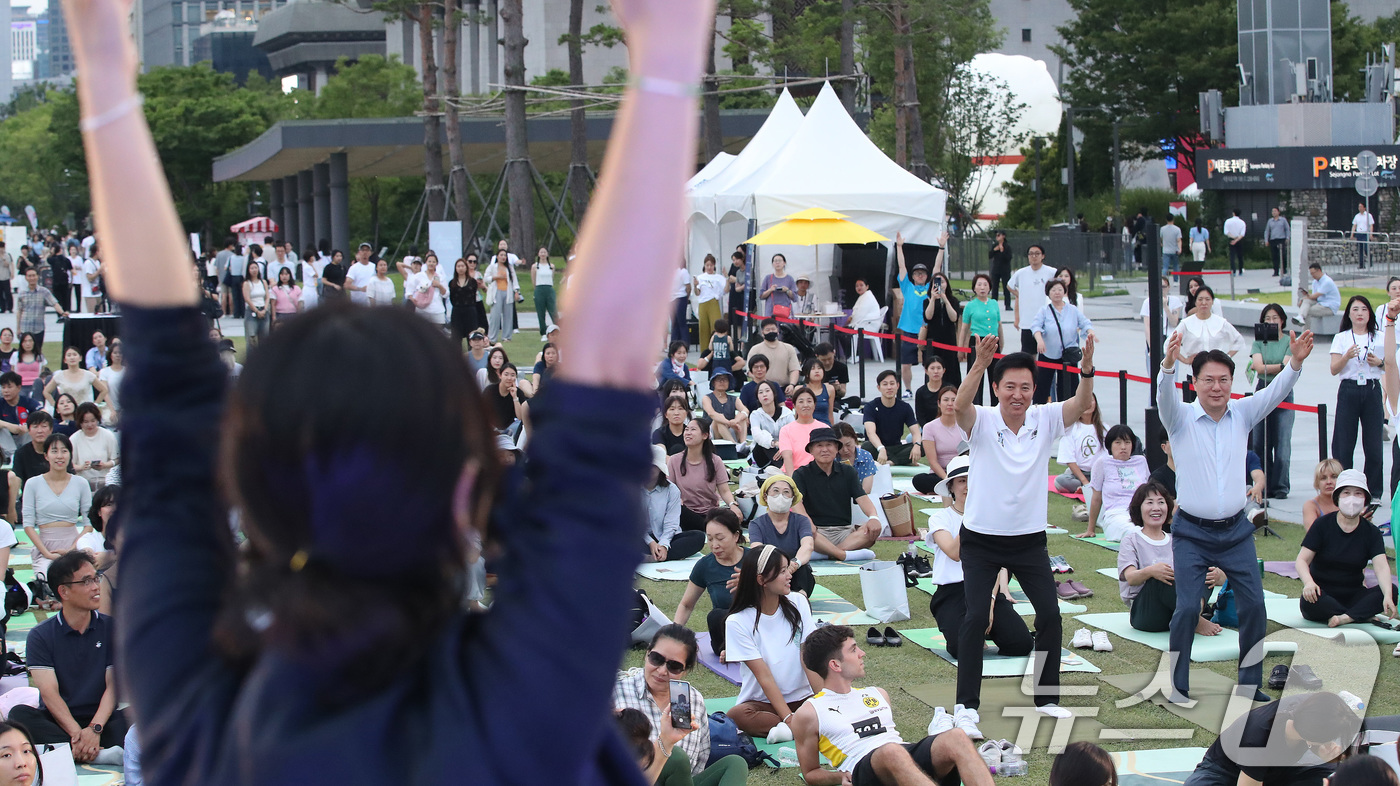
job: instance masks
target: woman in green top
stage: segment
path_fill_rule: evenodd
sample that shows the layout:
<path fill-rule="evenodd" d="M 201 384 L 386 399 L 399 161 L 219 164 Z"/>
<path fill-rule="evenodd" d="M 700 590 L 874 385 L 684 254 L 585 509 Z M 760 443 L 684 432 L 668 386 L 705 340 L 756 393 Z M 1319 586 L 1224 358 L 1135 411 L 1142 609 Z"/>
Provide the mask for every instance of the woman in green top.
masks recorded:
<path fill-rule="evenodd" d="M 725 649 L 725 624 L 732 598 L 728 583 L 747 550 L 744 546 L 744 537 L 741 522 L 734 512 L 726 508 L 719 508 L 708 514 L 705 526 L 706 540 L 711 552 L 701 558 L 692 569 L 686 589 L 674 615 L 676 624 L 686 625 L 702 594 L 708 593 L 714 608 L 706 615 L 706 628 L 710 635 L 710 645 L 714 654 L 718 655 Z"/>
<path fill-rule="evenodd" d="M 984 273 L 978 273 L 973 280 L 973 289 L 975 297 L 964 305 L 959 330 L 959 345 L 975 348 L 977 341 L 986 336 L 996 334 L 1000 345 L 1004 347 L 1001 322 L 1001 308 L 999 302 L 990 298 L 992 284 L 990 276 Z M 974 403 L 981 405 L 983 400 L 982 393 L 984 381 L 980 380 Z M 975 352 L 966 354 L 967 367 L 970 371 L 975 359 Z M 998 402 L 995 393 L 987 386 L 991 406 L 997 406 Z"/>
<path fill-rule="evenodd" d="M 1291 456 L 1291 435 L 1294 419 L 1294 411 L 1278 406 L 1254 429 L 1252 448 L 1265 468 L 1266 478 L 1266 493 L 1272 499 L 1287 499 L 1290 490 L 1289 467 Z M 1289 337 L 1285 332 L 1287 320 L 1283 310 L 1278 304 L 1270 303 L 1263 308 L 1259 320 L 1262 324 L 1277 326 L 1276 338 L 1268 341 L 1255 340 L 1251 352 L 1252 360 L 1248 371 L 1258 391 L 1267 386 L 1289 361 Z M 1291 391 L 1283 402 L 1291 404 L 1294 396 Z"/>

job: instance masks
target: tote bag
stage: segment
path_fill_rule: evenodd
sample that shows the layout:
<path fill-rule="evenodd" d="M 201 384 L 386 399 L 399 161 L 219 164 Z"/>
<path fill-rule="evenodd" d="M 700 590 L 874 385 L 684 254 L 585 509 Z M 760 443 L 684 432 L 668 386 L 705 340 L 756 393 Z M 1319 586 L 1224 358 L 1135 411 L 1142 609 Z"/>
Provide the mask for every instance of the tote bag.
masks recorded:
<path fill-rule="evenodd" d="M 889 561 L 873 561 L 862 566 L 859 572 L 863 601 L 867 614 L 883 623 L 910 620 L 910 611 L 907 587 L 913 586 L 902 565 Z"/>

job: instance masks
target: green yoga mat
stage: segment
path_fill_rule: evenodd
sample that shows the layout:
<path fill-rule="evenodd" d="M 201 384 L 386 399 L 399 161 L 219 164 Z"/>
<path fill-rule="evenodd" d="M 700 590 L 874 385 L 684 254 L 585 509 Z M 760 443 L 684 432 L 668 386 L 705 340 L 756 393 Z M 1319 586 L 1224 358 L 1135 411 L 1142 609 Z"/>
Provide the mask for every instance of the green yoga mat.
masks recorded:
<path fill-rule="evenodd" d="M 911 478 L 915 476 L 929 472 L 928 468 L 924 466 L 901 466 L 889 465 L 893 477 L 900 478 Z"/>
<path fill-rule="evenodd" d="M 993 647 L 984 653 L 983 677 L 1022 677 L 1028 672 L 1030 665 L 1030 657 L 1011 657 L 999 655 Z M 943 635 L 937 628 L 924 628 L 898 631 L 905 640 L 929 650 L 950 664 L 957 665 L 957 660 L 948 653 Z M 1100 669 L 1067 649 L 1061 648 L 1061 673 L 1072 672 L 1099 673 Z"/>
<path fill-rule="evenodd" d="M 1118 573 L 1116 569 L 1112 568 L 1102 568 L 1095 571 L 1099 574 L 1116 581 L 1118 580 Z M 1270 591 L 1265 589 L 1262 594 L 1265 599 L 1276 598 L 1286 598 L 1287 596 L 1283 594 Z M 1212 593 L 1211 599 L 1213 602 L 1219 589 Z"/>
<path fill-rule="evenodd" d="M 1131 628 L 1128 611 L 1109 613 L 1079 614 L 1075 619 L 1086 624 L 1163 652 L 1170 651 L 1169 632 L 1144 632 Z M 1227 661 L 1239 659 L 1239 641 L 1237 631 L 1225 627 L 1217 636 L 1196 636 L 1192 646 L 1191 661 L 1196 662 Z"/>
<path fill-rule="evenodd" d="M 1027 597 L 1014 578 L 1009 585 L 1015 610 L 1020 616 L 1033 616 L 1035 612 L 1033 605 L 1028 601 Z M 1077 614 L 1087 611 L 1087 606 L 1070 603 L 1064 600 L 1059 600 L 1059 609 L 1062 614 Z M 920 578 L 916 584 L 916 588 L 932 596 L 938 587 L 929 578 Z"/>
<path fill-rule="evenodd" d="M 1382 644 L 1392 644 L 1400 643 L 1400 632 L 1386 629 L 1367 623 L 1354 623 L 1336 628 L 1329 628 L 1326 624 L 1307 620 L 1302 616 L 1298 599 L 1286 598 L 1270 598 L 1265 600 L 1266 614 L 1269 620 L 1325 638 L 1333 638 L 1340 634 L 1350 643 L 1365 643 L 1361 636 L 1366 636 Z"/>
<path fill-rule="evenodd" d="M 1051 749 L 1050 753 L 1059 753 L 1067 743 L 1081 741 L 1097 743 L 1104 728 L 1093 716 L 1079 716 L 1061 721 L 1030 712 L 1035 705 L 1034 696 L 1025 693 L 1021 682 L 1006 680 L 985 681 L 981 684 L 978 728 L 987 739 L 1007 739 L 1019 745 L 1023 751 Z M 928 707 L 930 719 L 934 708 L 941 707 L 950 713 L 956 703 L 956 686 L 949 681 L 906 688 L 905 692 Z M 1072 710 L 1098 710 L 1098 703 L 1076 705 L 1070 702 L 1094 697 L 1065 697 L 1062 706 Z M 1014 708 L 1011 714 L 1004 712 L 1008 708 Z"/>
<path fill-rule="evenodd" d="M 794 741 L 777 744 L 770 744 L 762 737 L 753 737 L 753 741 L 759 750 L 768 753 L 780 761 L 779 750 L 786 748 L 792 751 L 791 755 L 794 761 L 796 757 Z M 718 698 L 705 698 L 706 713 L 721 712 L 726 712 L 737 703 L 737 697 Z M 829 766 L 829 761 L 825 756 L 821 756 L 821 764 Z M 787 767 L 797 767 L 793 765 L 783 765 Z"/>
<path fill-rule="evenodd" d="M 1106 540 L 1103 534 L 1100 533 L 1090 538 L 1075 538 L 1081 542 L 1090 543 L 1115 552 L 1119 551 L 1119 543 Z"/>
<path fill-rule="evenodd" d="M 1234 714 L 1230 713 L 1231 698 L 1236 685 L 1234 679 L 1203 668 L 1190 670 L 1189 693 L 1193 701 L 1190 706 L 1170 703 L 1164 694 L 1170 687 L 1170 676 L 1167 672 L 1102 675 L 1097 678 L 1125 693 L 1129 698 L 1121 701 L 1124 708 L 1140 703 L 1143 698 L 1166 710 L 1177 717 L 1217 735 L 1226 725 L 1227 713 L 1231 723 L 1240 715 L 1257 706 L 1245 698 L 1236 700 Z M 1251 685 L 1245 697 L 1252 695 L 1254 689 Z M 1185 738 L 1190 739 L 1189 730 Z"/>
<path fill-rule="evenodd" d="M 809 600 L 814 618 L 833 625 L 862 626 L 872 626 L 880 623 L 856 605 L 842 598 L 828 588 L 817 584 Z"/>
<path fill-rule="evenodd" d="M 832 560 L 815 560 L 810 563 L 813 571 L 814 576 L 831 576 L 858 575 L 860 567 L 875 560 L 838 561 Z"/>
<path fill-rule="evenodd" d="M 1160 786 L 1183 783 L 1203 758 L 1207 748 L 1197 747 L 1136 751 L 1123 751 L 1110 753 L 1117 768 L 1119 786 Z"/>

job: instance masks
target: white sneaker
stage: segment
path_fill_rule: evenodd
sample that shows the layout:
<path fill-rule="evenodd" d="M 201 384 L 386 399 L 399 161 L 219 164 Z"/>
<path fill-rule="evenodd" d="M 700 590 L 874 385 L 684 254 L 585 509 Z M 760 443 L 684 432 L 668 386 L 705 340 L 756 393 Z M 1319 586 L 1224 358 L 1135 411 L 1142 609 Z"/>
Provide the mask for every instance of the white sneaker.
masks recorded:
<path fill-rule="evenodd" d="M 935 707 L 935 712 L 931 721 L 928 727 L 928 736 L 936 736 L 954 728 L 954 720 L 953 716 L 947 713 L 944 707 Z"/>
<path fill-rule="evenodd" d="M 1396 657 L 1400 657 L 1400 644 L 1398 644 L 1393 652 L 1393 656 Z"/>
<path fill-rule="evenodd" d="M 998 741 L 1001 749 L 1001 755 L 1003 763 L 1011 763 L 1023 760 L 1024 753 L 1016 744 L 1004 739 Z"/>
<path fill-rule="evenodd" d="M 120 746 L 113 746 L 101 750 L 93 761 L 94 764 L 105 765 L 122 765 L 124 761 L 124 748 Z"/>
<path fill-rule="evenodd" d="M 1084 649 L 1091 648 L 1093 644 L 1091 633 L 1087 628 L 1080 628 L 1074 634 L 1070 645 L 1075 648 Z"/>
<path fill-rule="evenodd" d="M 1036 711 L 1041 714 L 1052 718 L 1063 719 L 1072 717 L 1074 713 L 1054 703 L 1036 707 Z"/>
<path fill-rule="evenodd" d="M 1113 647 L 1106 632 L 1102 631 L 1095 631 L 1092 635 L 1091 639 L 1093 649 L 1098 652 L 1113 652 Z"/>
<path fill-rule="evenodd" d="M 1002 763 L 1002 749 L 999 741 L 988 740 L 978 747 L 978 752 L 989 768 L 993 768 Z"/>
<path fill-rule="evenodd" d="M 980 721 L 980 716 L 977 710 L 966 708 L 960 704 L 956 704 L 954 709 L 953 720 L 955 726 L 965 732 L 970 740 L 982 740 L 986 737 L 977 726 Z"/>

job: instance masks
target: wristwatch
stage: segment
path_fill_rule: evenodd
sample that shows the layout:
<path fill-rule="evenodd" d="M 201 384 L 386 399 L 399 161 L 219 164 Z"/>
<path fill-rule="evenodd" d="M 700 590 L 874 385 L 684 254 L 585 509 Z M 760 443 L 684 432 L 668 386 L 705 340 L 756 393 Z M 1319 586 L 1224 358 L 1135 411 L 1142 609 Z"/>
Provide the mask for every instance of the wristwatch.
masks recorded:
<path fill-rule="evenodd" d="M 95 733 L 100 735 L 104 728 L 102 724 L 94 723 L 89 726 Z"/>
<path fill-rule="evenodd" d="M 1094 369 L 1091 368 L 1086 370 L 1081 368 L 1081 378 L 1088 379 L 1093 377 L 1095 373 Z"/>

